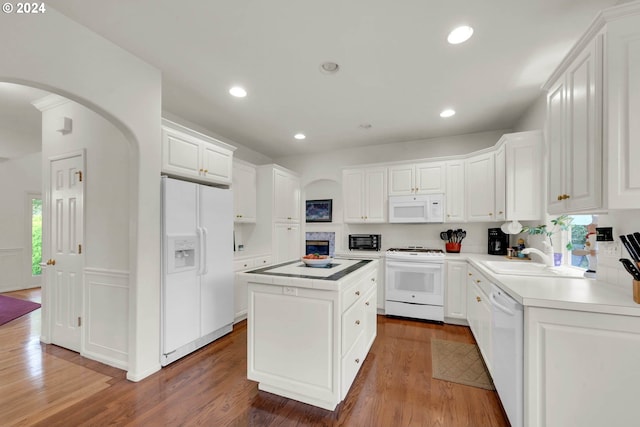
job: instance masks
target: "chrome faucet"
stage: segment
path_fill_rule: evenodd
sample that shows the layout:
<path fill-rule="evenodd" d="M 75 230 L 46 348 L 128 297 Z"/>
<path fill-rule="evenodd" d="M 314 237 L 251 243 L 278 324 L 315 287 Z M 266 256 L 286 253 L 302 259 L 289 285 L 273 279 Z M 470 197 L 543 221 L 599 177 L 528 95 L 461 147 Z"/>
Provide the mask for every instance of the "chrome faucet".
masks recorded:
<path fill-rule="evenodd" d="M 542 258 L 544 264 L 548 267 L 554 267 L 554 262 L 553 255 L 550 253 L 546 253 L 539 250 L 535 248 L 526 248 L 522 250 L 523 255 L 524 254 L 528 254 L 533 253 L 537 255 Z"/>

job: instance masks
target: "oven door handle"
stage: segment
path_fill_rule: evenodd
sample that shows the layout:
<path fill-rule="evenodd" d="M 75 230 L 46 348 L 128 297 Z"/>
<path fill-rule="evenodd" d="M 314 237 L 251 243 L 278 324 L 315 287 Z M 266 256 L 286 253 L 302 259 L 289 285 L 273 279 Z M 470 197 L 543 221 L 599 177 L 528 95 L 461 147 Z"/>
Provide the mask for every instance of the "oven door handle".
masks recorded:
<path fill-rule="evenodd" d="M 394 261 L 386 260 L 386 268 L 416 268 L 426 270 L 439 270 L 443 268 L 444 264 L 439 262 L 421 261 L 416 260 L 415 262 L 410 262 Z"/>

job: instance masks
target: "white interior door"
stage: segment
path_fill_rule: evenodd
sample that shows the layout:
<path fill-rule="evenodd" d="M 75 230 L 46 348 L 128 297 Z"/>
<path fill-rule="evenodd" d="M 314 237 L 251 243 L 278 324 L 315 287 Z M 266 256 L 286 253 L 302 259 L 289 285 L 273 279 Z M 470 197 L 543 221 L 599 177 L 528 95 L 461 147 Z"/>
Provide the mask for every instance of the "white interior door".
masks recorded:
<path fill-rule="evenodd" d="M 47 290 L 50 294 L 51 330 L 51 343 L 80 352 L 82 301 L 82 287 L 84 259 L 83 250 L 83 223 L 84 215 L 83 202 L 84 184 L 83 180 L 84 166 L 84 153 L 78 153 L 69 156 L 50 158 L 51 179 L 50 184 L 50 221 L 51 239 L 48 253 L 50 257 L 47 261 Z"/>

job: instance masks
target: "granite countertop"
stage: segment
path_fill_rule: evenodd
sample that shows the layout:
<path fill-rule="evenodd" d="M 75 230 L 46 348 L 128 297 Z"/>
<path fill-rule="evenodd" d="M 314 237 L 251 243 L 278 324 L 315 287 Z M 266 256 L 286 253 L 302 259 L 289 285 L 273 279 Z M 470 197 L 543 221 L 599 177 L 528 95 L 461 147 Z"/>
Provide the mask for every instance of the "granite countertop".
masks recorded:
<path fill-rule="evenodd" d="M 634 316 L 640 317 L 640 304 L 636 304 L 633 300 L 633 294 L 630 278 L 628 287 L 613 285 L 593 279 L 531 276 L 496 274 L 483 265 L 483 261 L 494 260 L 507 260 L 502 256 L 465 253 L 457 255 L 447 254 L 446 259 L 450 261 L 457 260 L 469 262 L 496 285 L 525 307 L 536 307 L 571 310 Z M 512 262 L 524 262 L 516 260 Z"/>
<path fill-rule="evenodd" d="M 267 284 L 280 285 L 328 290 L 339 290 L 343 283 L 353 278 L 354 274 L 365 273 L 377 267 L 378 260 L 360 259 L 335 259 L 326 267 L 307 267 L 300 259 L 248 271 L 239 274 L 255 282 Z"/>

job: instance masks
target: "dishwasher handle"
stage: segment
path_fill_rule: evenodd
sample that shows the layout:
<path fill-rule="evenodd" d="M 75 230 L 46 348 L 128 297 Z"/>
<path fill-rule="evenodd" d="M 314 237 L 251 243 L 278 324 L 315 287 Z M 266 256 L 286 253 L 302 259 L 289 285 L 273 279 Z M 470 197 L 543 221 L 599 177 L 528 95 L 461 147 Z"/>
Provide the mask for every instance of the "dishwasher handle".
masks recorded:
<path fill-rule="evenodd" d="M 502 311 L 511 316 L 513 316 L 516 314 L 515 310 L 504 305 L 500 303 L 496 297 L 496 292 L 492 291 L 489 296 L 493 307 L 495 307 Z"/>

